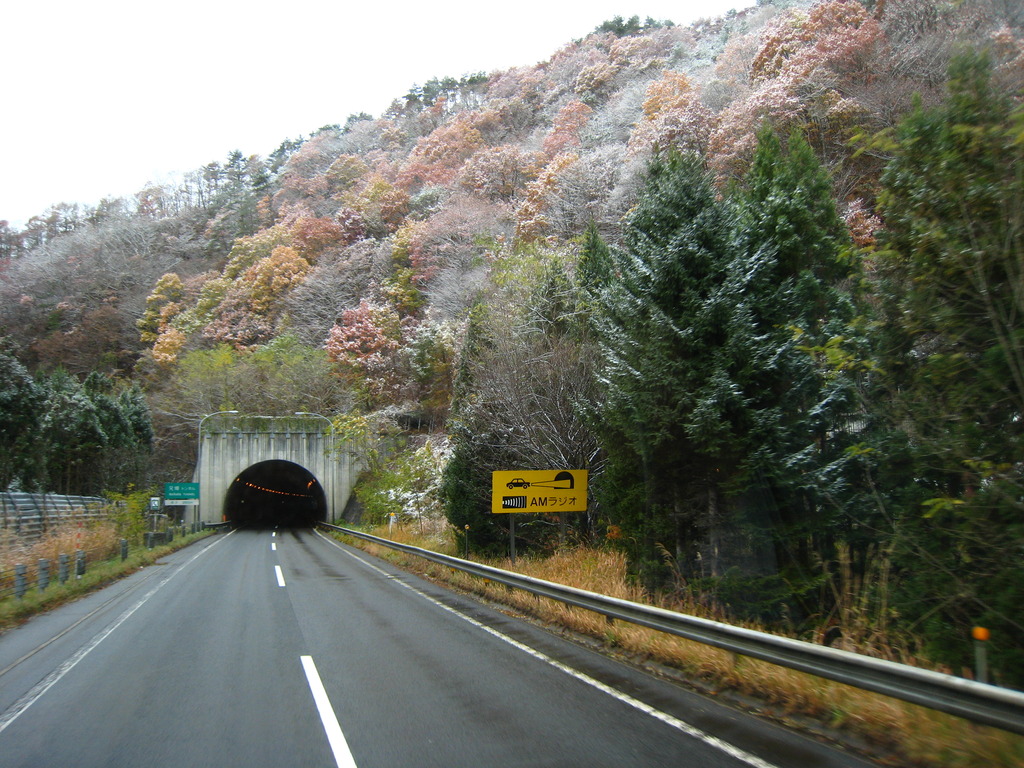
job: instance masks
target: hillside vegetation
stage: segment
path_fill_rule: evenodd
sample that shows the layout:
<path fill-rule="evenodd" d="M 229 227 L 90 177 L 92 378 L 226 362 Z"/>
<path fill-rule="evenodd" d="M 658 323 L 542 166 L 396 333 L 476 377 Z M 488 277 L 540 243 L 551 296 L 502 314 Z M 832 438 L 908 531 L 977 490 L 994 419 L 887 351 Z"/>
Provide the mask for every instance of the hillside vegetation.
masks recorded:
<path fill-rule="evenodd" d="M 366 515 L 444 515 L 461 547 L 497 553 L 507 542 L 507 518 L 488 514 L 493 469 L 588 468 L 591 509 L 579 515 L 520 517 L 521 552 L 581 543 L 622 550 L 639 586 L 809 637 L 893 658 L 923 658 L 959 673 L 972 664 L 971 626 L 990 628 L 993 672 L 1003 684 L 1024 685 L 1024 233 L 1024 12 L 1017 2 L 906 0 L 766 1 L 747 11 L 682 27 L 667 21 L 614 19 L 537 66 L 425 80 L 378 117 L 362 114 L 286 142 L 266 158 L 233 152 L 179 180 L 86 208 L 58 203 L 18 230 L 0 224 L 0 438 L 17 453 L 37 427 L 23 405 L 47 397 L 29 374 L 55 378 L 85 424 L 91 406 L 69 381 L 91 377 L 85 390 L 135 408 L 144 389 L 154 426 L 152 463 L 104 476 L 111 490 L 190 476 L 199 418 L 225 408 L 266 415 L 311 411 L 329 415 L 352 440 L 386 439 L 364 457 L 373 471 L 360 493 Z M 25 488 L 54 485 L 60 473 L 20 458 L 6 463 L 4 481 Z M 70 450 L 125 451 L 101 430 L 65 438 Z M 60 489 L 76 493 L 79 474 L 68 472 Z M 151 444 L 141 427 L 131 439 Z"/>

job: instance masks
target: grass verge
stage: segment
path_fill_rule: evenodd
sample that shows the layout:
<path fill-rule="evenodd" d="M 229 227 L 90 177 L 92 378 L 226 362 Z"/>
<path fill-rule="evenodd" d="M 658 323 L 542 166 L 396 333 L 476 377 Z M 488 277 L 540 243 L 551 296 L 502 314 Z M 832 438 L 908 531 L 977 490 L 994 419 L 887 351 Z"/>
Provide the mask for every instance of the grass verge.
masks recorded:
<path fill-rule="evenodd" d="M 602 650 L 656 674 L 665 675 L 731 705 L 852 748 L 880 765 L 962 768 L 984 765 L 990 768 L 1017 768 L 1024 764 L 1024 737 L 982 726 L 912 704 L 734 654 L 660 632 L 622 622 L 610 623 L 601 615 L 500 585 L 388 548 L 339 534 L 339 538 L 391 563 L 464 593 L 469 593 L 547 625 L 588 639 Z M 482 561 L 491 566 L 636 602 L 653 603 L 628 581 L 625 558 L 618 552 L 575 548 L 546 558 L 518 558 L 514 567 L 507 559 Z M 452 544 L 439 536 L 421 537 L 409 530 L 369 531 L 381 537 L 460 557 Z M 697 606 L 661 605 L 666 608 L 700 615 Z"/>
<path fill-rule="evenodd" d="M 0 633 L 18 625 L 34 615 L 55 608 L 111 583 L 155 562 L 162 557 L 210 535 L 214 531 L 203 531 L 178 537 L 172 543 L 159 545 L 150 550 L 138 545 L 132 548 L 127 559 L 123 561 L 119 558 L 89 564 L 85 574 L 78 578 L 73 577 L 63 584 L 53 583 L 45 590 L 41 592 L 35 588 L 30 589 L 21 600 L 13 596 L 0 600 Z"/>

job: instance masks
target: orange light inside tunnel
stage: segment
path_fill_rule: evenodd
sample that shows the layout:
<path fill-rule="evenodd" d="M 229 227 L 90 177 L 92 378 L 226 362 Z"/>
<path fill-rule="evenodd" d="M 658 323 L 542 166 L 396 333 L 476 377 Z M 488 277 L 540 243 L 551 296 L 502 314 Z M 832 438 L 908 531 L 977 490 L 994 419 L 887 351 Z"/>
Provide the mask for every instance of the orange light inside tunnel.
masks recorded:
<path fill-rule="evenodd" d="M 252 465 L 236 476 L 224 499 L 224 514 L 227 519 L 237 524 L 260 527 L 274 525 L 306 527 L 327 519 L 328 502 L 323 488 L 317 479 L 303 467 L 292 462 L 281 460 L 270 460 Z"/>
<path fill-rule="evenodd" d="M 243 484 L 252 489 L 268 493 L 303 498 L 309 498 L 311 494 L 295 493 L 268 488 L 251 483 L 246 482 Z M 240 481 L 240 479 L 236 479 L 236 483 Z"/>

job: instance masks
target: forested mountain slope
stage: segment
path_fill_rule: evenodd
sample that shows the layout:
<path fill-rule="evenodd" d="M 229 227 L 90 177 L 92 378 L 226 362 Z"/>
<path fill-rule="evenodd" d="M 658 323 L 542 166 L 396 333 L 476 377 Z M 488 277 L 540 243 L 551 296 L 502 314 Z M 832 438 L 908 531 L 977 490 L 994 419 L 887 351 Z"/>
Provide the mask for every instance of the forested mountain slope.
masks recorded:
<path fill-rule="evenodd" d="M 387 470 L 419 494 L 432 494 L 459 531 L 471 524 L 477 546 L 499 546 L 504 534 L 486 511 L 491 469 L 538 466 L 589 467 L 594 482 L 591 512 L 561 523 L 580 538 L 624 547 L 647 586 L 687 589 L 740 614 L 824 629 L 857 603 L 863 623 L 845 628 L 849 640 L 868 648 L 879 633 L 926 645 L 935 660 L 960 663 L 972 623 L 993 625 L 1004 640 L 995 652 L 1004 677 L 1020 682 L 1024 651 L 1021 583 L 1024 372 L 1020 181 L 1024 14 L 1015 2 L 940 3 L 927 0 L 767 2 L 747 11 L 685 27 L 665 22 L 615 19 L 537 66 L 425 81 L 378 116 L 358 115 L 283 145 L 267 159 L 232 153 L 179 181 L 84 209 L 58 204 L 18 231 L 0 228 L 0 326 L 8 355 L 32 371 L 100 372 L 143 385 L 154 413 L 159 451 L 154 478 L 178 479 L 189 470 L 197 419 L 213 411 L 344 413 L 347 430 L 415 427 L 450 438 L 450 462 L 429 447 Z M 528 545 L 544 548 L 560 527 L 542 519 L 523 532 Z"/>

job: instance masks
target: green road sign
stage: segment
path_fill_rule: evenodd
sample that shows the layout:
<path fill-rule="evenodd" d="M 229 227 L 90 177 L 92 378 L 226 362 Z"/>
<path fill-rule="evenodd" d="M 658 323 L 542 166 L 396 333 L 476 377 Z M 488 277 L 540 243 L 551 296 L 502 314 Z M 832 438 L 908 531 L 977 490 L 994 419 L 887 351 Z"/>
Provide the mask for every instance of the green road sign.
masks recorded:
<path fill-rule="evenodd" d="M 199 483 L 164 483 L 164 495 L 165 503 L 178 502 L 198 503 L 200 494 L 200 488 Z"/>

